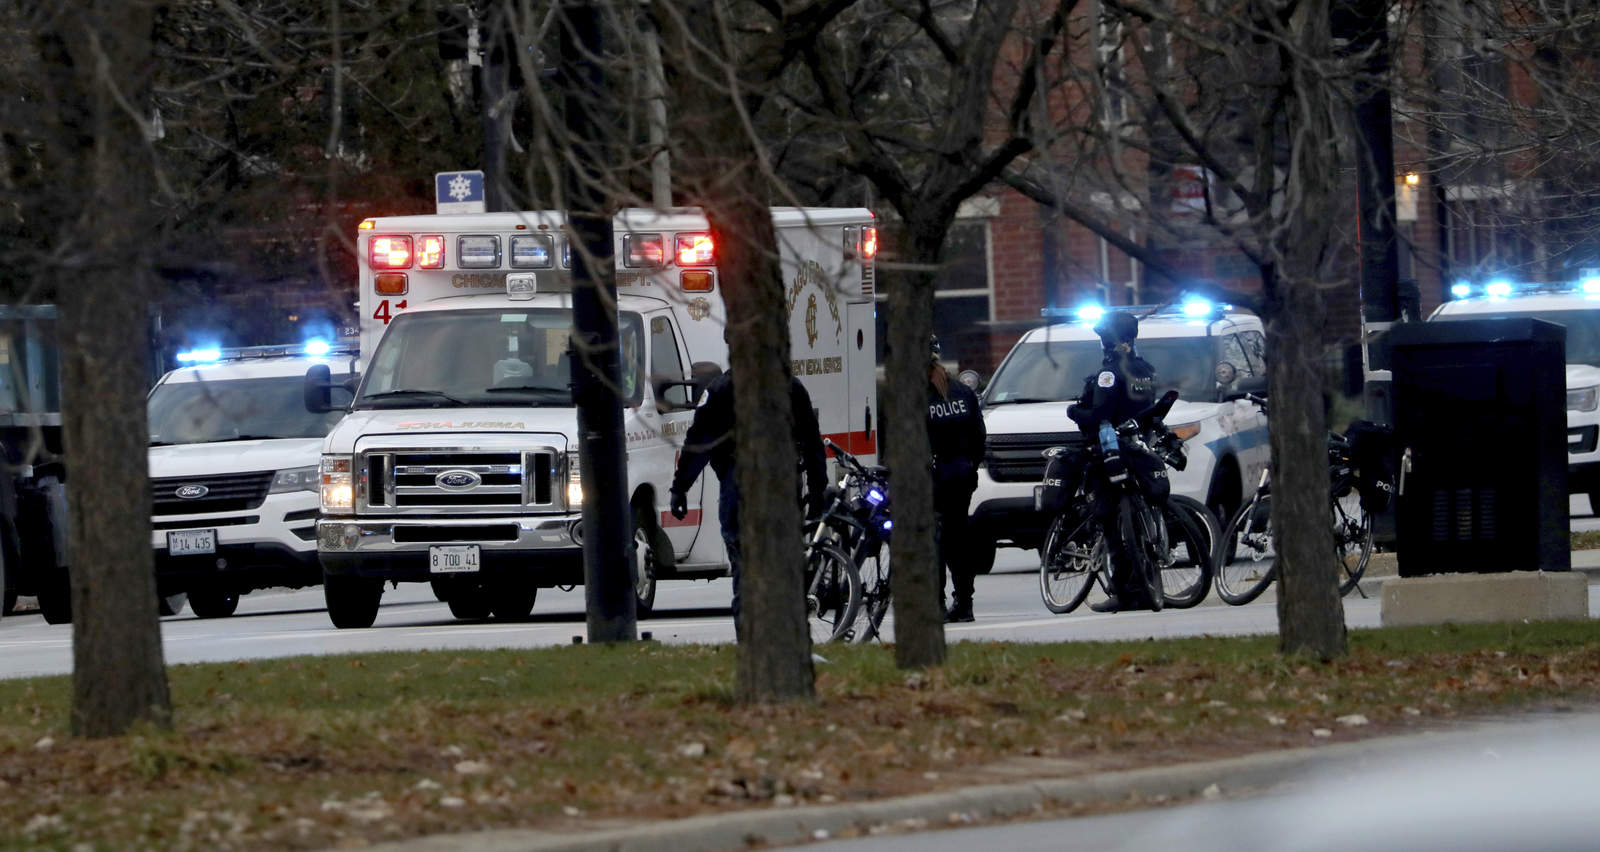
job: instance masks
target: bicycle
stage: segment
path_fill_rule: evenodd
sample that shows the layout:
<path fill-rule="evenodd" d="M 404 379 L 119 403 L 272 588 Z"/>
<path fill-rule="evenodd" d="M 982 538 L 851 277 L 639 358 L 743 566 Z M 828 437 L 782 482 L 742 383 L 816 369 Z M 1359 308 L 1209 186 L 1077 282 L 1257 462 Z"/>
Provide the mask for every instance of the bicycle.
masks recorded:
<path fill-rule="evenodd" d="M 1040 590 L 1045 607 L 1054 614 L 1068 614 L 1080 606 L 1097 583 L 1106 595 L 1114 594 L 1110 549 L 1090 502 L 1088 496 L 1054 519 L 1041 545 Z M 1166 545 L 1150 556 L 1160 575 L 1163 609 L 1185 609 L 1198 605 L 1210 591 L 1213 574 L 1213 553 L 1220 536 L 1214 515 L 1200 502 L 1184 495 L 1170 495 L 1161 517 L 1166 533 Z"/>
<path fill-rule="evenodd" d="M 1112 546 L 1095 505 L 1097 500 L 1116 500 L 1115 528 L 1112 532 L 1130 560 L 1136 575 L 1128 580 L 1144 584 L 1153 609 L 1193 607 L 1203 600 L 1211 585 L 1220 525 L 1204 504 L 1182 495 L 1169 495 L 1165 501 L 1151 500 L 1140 487 L 1116 488 L 1105 478 L 1086 475 L 1099 463 L 1098 445 L 1091 441 L 1083 454 L 1062 446 L 1043 451 L 1049 462 L 1036 502 L 1042 511 L 1060 504 L 1040 549 L 1040 589 L 1046 608 L 1057 614 L 1070 612 L 1081 604 L 1096 581 L 1108 595 L 1116 593 L 1112 569 Z M 1160 420 L 1177 396 L 1171 393 L 1147 412 L 1117 428 L 1118 439 L 1132 457 L 1152 457 L 1180 471 L 1186 463 L 1181 442 L 1165 430 Z"/>
<path fill-rule="evenodd" d="M 875 635 L 888 607 L 887 537 L 893 524 L 888 515 L 887 469 L 862 465 L 854 456 L 825 438 L 824 444 L 840 462 L 845 474 L 837 485 L 828 485 L 822 514 L 808 525 L 806 562 L 808 616 L 814 641 L 865 641 Z M 870 560 L 871 569 L 864 581 L 861 570 Z"/>
<path fill-rule="evenodd" d="M 1328 448 L 1330 483 L 1329 504 L 1341 598 L 1358 588 L 1370 560 L 1373 546 L 1372 512 L 1382 509 L 1394 487 L 1384 462 L 1388 427 L 1363 421 L 1353 425 L 1354 438 L 1329 431 Z M 1277 577 L 1275 544 L 1271 522 L 1270 469 L 1263 472 L 1256 493 L 1235 512 L 1224 533 L 1215 584 L 1219 597 L 1229 604 L 1244 605 L 1256 600 Z M 1246 399 L 1266 410 L 1266 400 L 1247 394 Z"/>

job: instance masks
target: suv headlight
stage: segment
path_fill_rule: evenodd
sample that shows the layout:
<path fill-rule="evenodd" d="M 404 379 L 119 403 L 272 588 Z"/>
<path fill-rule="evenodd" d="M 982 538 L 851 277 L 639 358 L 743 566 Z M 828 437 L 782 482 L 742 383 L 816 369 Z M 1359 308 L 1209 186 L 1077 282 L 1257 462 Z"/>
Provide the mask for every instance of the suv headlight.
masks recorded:
<path fill-rule="evenodd" d="M 1600 387 L 1590 387 L 1578 389 L 1568 389 L 1566 396 L 1566 409 L 1570 411 L 1594 411 L 1600 404 Z"/>
<path fill-rule="evenodd" d="M 568 451 L 567 456 L 567 485 L 566 490 L 567 504 L 570 509 L 576 509 L 581 507 L 583 503 L 583 492 L 581 482 L 581 474 L 578 451 Z"/>
<path fill-rule="evenodd" d="M 281 470 L 277 472 L 269 489 L 269 493 L 284 493 L 302 491 L 317 491 L 319 487 L 319 466 L 314 465 L 304 467 Z"/>
<path fill-rule="evenodd" d="M 352 458 L 347 455 L 323 455 L 320 465 L 320 494 L 321 510 L 326 513 L 349 513 L 353 511 Z"/>

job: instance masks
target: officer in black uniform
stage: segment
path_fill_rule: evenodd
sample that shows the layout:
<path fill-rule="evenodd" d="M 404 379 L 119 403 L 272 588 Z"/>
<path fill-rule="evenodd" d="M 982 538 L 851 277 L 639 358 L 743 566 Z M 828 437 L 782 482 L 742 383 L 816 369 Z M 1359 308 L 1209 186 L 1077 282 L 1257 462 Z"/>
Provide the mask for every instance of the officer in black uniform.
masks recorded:
<path fill-rule="evenodd" d="M 731 370 L 715 378 L 708 387 L 705 401 L 697 409 L 687 433 L 670 490 L 670 512 L 681 521 L 687 514 L 687 491 L 708 463 L 720 480 L 719 521 L 730 564 L 733 586 L 731 603 L 737 637 L 742 637 L 739 618 L 742 552 L 739 541 L 739 492 L 735 459 L 735 421 L 733 376 Z M 799 380 L 791 376 L 790 383 L 793 418 L 792 436 L 804 470 L 807 487 L 808 513 L 813 516 L 820 514 L 826 479 L 825 454 L 816 417 L 809 395 Z"/>
<path fill-rule="evenodd" d="M 970 541 L 968 514 L 970 499 L 977 485 L 977 468 L 983 457 L 986 434 L 976 394 L 965 384 L 951 381 L 940 360 L 941 348 L 936 336 L 930 343 L 927 426 L 933 461 L 934 507 L 941 574 L 947 568 L 953 590 L 953 604 L 946 612 L 945 622 L 973 622 L 974 569 L 967 548 Z"/>
<path fill-rule="evenodd" d="M 1078 403 L 1069 406 L 1068 414 L 1090 441 L 1096 441 L 1101 423 L 1118 425 L 1147 410 L 1156 399 L 1156 370 L 1136 353 L 1134 345 L 1138 332 L 1138 318 L 1127 311 L 1111 311 L 1094 328 L 1102 341 L 1104 355 L 1100 371 L 1086 378 L 1083 392 Z M 1142 477 L 1165 477 L 1164 464 L 1157 459 L 1131 459 L 1109 454 L 1105 461 L 1108 476 L 1114 479 L 1128 474 L 1130 464 L 1134 467 L 1133 474 Z M 1118 555 L 1119 548 L 1113 548 L 1115 585 L 1122 587 L 1129 573 L 1126 561 Z M 1109 612 L 1124 608 L 1119 595 L 1113 594 L 1107 600 L 1090 605 L 1094 611 Z M 1114 522 L 1115 501 L 1102 500 L 1099 506 L 1103 528 Z M 1166 494 L 1157 490 L 1156 496 L 1163 499 Z"/>

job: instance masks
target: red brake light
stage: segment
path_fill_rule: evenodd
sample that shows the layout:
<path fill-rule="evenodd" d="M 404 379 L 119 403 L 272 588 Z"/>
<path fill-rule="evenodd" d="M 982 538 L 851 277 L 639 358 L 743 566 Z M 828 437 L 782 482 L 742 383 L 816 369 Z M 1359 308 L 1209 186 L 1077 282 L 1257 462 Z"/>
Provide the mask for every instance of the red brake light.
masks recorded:
<path fill-rule="evenodd" d="M 410 236 L 373 236 L 370 241 L 370 266 L 375 269 L 404 269 L 411 267 L 412 257 L 412 242 Z"/>
<path fill-rule="evenodd" d="M 710 265 L 714 263 L 714 248 L 712 239 L 709 234 L 681 234 L 676 237 L 676 250 L 677 262 L 681 266 Z"/>
<path fill-rule="evenodd" d="M 419 268 L 428 269 L 442 269 L 444 265 L 445 247 L 444 238 L 440 235 L 419 236 L 417 256 L 417 264 Z"/>
<path fill-rule="evenodd" d="M 860 244 L 858 252 L 859 256 L 866 260 L 871 260 L 875 257 L 878 247 L 876 227 L 862 227 Z"/>

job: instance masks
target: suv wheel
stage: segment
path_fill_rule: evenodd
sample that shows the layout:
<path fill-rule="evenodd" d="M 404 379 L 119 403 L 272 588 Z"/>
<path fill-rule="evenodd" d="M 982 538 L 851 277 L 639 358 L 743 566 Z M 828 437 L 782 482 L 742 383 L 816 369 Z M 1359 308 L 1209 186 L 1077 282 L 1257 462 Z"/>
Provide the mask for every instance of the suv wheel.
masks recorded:
<path fill-rule="evenodd" d="M 188 598 L 189 606 L 196 616 L 203 619 L 227 617 L 235 613 L 239 603 L 239 594 L 218 589 L 197 589 L 190 592 Z"/>

